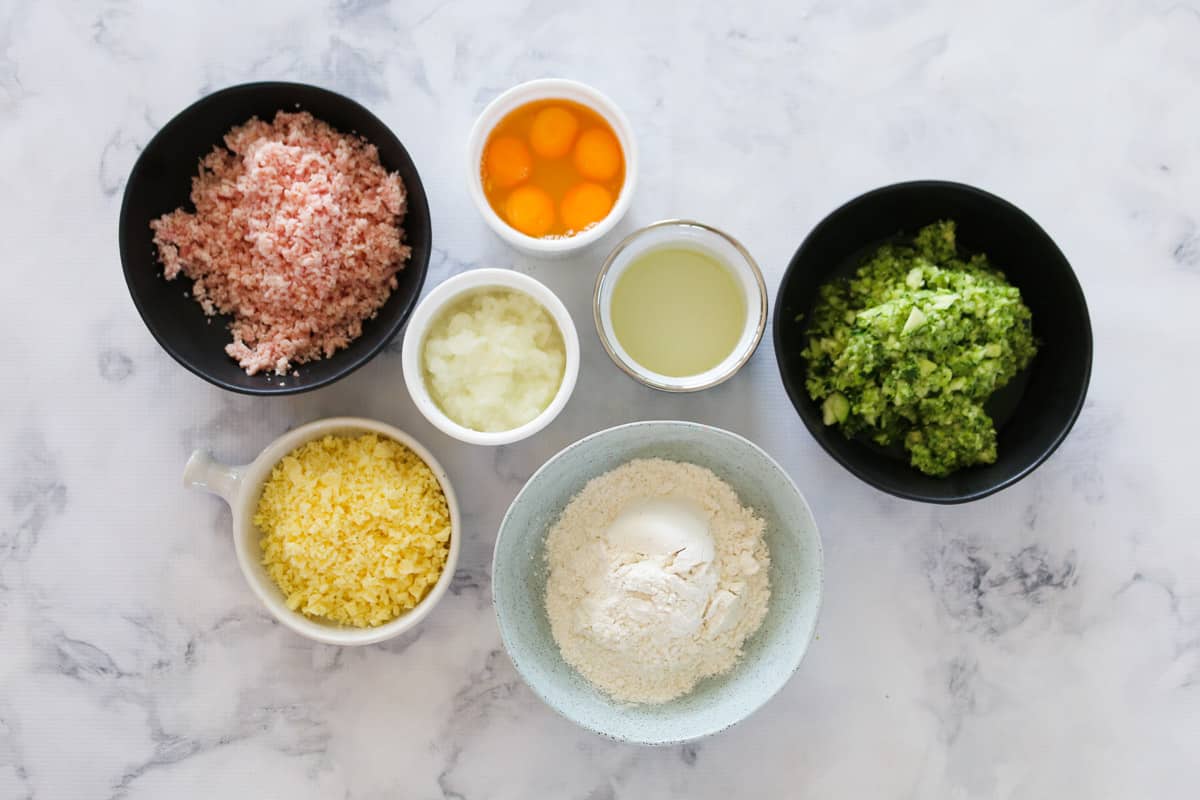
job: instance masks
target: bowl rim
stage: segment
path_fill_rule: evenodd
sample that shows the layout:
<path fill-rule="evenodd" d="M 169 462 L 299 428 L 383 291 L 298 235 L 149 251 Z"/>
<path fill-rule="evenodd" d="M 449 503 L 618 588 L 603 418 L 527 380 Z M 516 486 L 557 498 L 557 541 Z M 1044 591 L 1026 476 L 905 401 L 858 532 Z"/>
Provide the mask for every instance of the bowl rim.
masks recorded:
<path fill-rule="evenodd" d="M 796 674 L 816 637 L 824 600 L 824 550 L 819 526 L 807 500 L 788 471 L 763 448 L 743 435 L 719 427 L 686 420 L 654 419 L 619 424 L 587 435 L 565 446 L 545 461 L 525 482 L 506 510 L 498 527 L 492 554 L 491 600 L 503 647 L 522 681 L 543 703 L 561 717 L 584 729 L 613 741 L 656 747 L 665 747 L 699 740 L 722 732 L 743 722 L 759 711 L 778 695 Z M 562 456 L 597 439 L 624 429 L 662 427 L 675 427 L 728 438 L 755 451 L 783 476 L 812 523 L 813 533 L 815 582 L 813 593 L 813 623 L 793 663 L 788 665 L 768 691 L 739 717 L 691 736 L 654 740 L 624 738 L 580 721 L 555 704 L 528 678 L 521 659 L 516 655 L 511 634 L 497 598 L 496 565 L 499 561 L 500 548 L 514 507 L 538 477 L 551 469 Z"/>
<path fill-rule="evenodd" d="M 379 643 L 403 634 L 420 624 L 449 591 L 462 547 L 463 523 L 456 493 L 445 469 L 428 448 L 406 431 L 377 420 L 359 417 L 329 417 L 311 421 L 285 432 L 268 443 L 248 465 L 238 468 L 237 488 L 232 497 L 225 498 L 229 504 L 232 518 L 231 530 L 236 559 L 245 581 L 264 609 L 285 628 L 312 641 L 341 646 L 359 646 Z M 249 537 L 257 537 L 253 521 L 254 507 L 262 487 L 281 459 L 308 442 L 350 430 L 363 434 L 372 433 L 389 438 L 409 448 L 427 465 L 438 481 L 446 500 L 451 523 L 451 538 L 446 560 L 436 583 L 415 606 L 392 620 L 371 628 L 340 627 L 323 624 L 285 606 L 269 576 L 263 579 L 255 570 Z"/>
<path fill-rule="evenodd" d="M 558 417 L 572 395 L 579 375 L 581 352 L 577 331 L 570 313 L 560 298 L 542 282 L 525 273 L 505 268 L 478 268 L 454 275 L 439 284 L 420 302 L 408 321 L 401 350 L 401 366 L 406 389 L 415 406 L 426 419 L 443 433 L 465 443 L 486 446 L 496 446 L 514 443 L 538 433 Z M 510 430 L 490 432 L 477 431 L 457 423 L 438 407 L 429 393 L 424 379 L 420 350 L 429 329 L 449 303 L 466 294 L 489 288 L 502 288 L 521 292 L 531 297 L 549 313 L 558 327 L 563 340 L 565 361 L 561 382 L 549 405 L 530 421 Z"/>
<path fill-rule="evenodd" d="M 466 150 L 469 192 L 477 210 L 494 233 L 511 246 L 528 254 L 550 258 L 567 256 L 585 249 L 611 231 L 625 215 L 632 203 L 638 176 L 638 155 L 637 142 L 629 119 L 615 102 L 605 94 L 592 86 L 572 79 L 550 77 L 530 80 L 515 85 L 502 92 L 487 104 L 476 118 L 468 135 Z M 586 102 L 576 100 L 602 116 L 610 124 L 622 147 L 625 166 L 625 180 L 610 212 L 592 227 L 570 237 L 551 239 L 531 237 L 513 228 L 496 213 L 484 194 L 479 165 L 488 136 L 503 117 L 521 105 L 539 100 L 561 98 L 563 92 L 576 94 L 587 98 Z"/>
<path fill-rule="evenodd" d="M 882 492 L 906 500 L 942 505 L 954 505 L 975 501 L 999 492 L 1021 481 L 1049 459 L 1070 433 L 1084 406 L 1090 385 L 1094 354 L 1094 338 L 1086 299 L 1074 269 L 1053 238 L 1026 212 L 1011 202 L 983 189 L 960 182 L 936 179 L 922 179 L 888 184 L 860 194 L 842 203 L 826 214 L 808 233 L 792 256 L 782 275 L 776 295 L 772 336 L 777 367 L 788 398 L 810 434 L 827 454 L 855 477 Z M 1082 311 L 1083 323 L 1084 370 L 1082 384 L 1066 422 L 1036 458 L 1012 475 L 986 488 L 957 495 L 933 496 L 891 485 L 861 474 L 852 461 L 825 443 L 814 428 L 814 422 L 800 409 L 804 403 L 811 402 L 804 391 L 800 381 L 793 381 L 785 371 L 780 355 L 783 346 L 782 307 L 785 287 L 800 260 L 817 236 L 853 207 L 883 194 L 923 190 L 951 190 L 973 195 L 989 203 L 1003 207 L 1032 229 L 1042 235 L 1066 268 L 1066 278 L 1070 293 Z"/>
<path fill-rule="evenodd" d="M 126 179 L 117 225 L 119 255 L 127 290 L 144 325 L 158 344 L 179 364 L 194 375 L 221 389 L 251 396 L 280 396 L 308 392 L 337 382 L 363 366 L 385 349 L 403 327 L 414 310 L 422 287 L 427 279 L 429 256 L 432 249 L 432 229 L 428 202 L 416 163 L 394 132 L 373 113 L 357 101 L 325 87 L 293 81 L 257 81 L 228 86 L 200 97 L 178 112 L 159 128 L 140 151 Z M 410 256 L 403 269 L 417 269 L 419 273 L 418 289 L 400 311 L 396 320 L 376 344 L 361 353 L 338 370 L 319 380 L 301 384 L 267 385 L 260 387 L 232 384 L 190 363 L 148 317 L 148 308 L 134 288 L 125 232 L 133 224 L 129 218 L 129 205 L 135 180 L 143 169 L 147 154 L 170 139 L 176 129 L 184 125 L 187 117 L 198 112 L 200 106 L 227 95 L 246 92 L 285 91 L 295 89 L 318 92 L 377 123 L 412 166 L 416 179 L 415 186 L 406 181 L 405 188 L 407 196 L 417 192 L 425 200 L 418 226 L 430 232 L 430 247 L 420 262 Z M 407 224 L 413 210 L 410 204 L 404 217 Z M 338 129 L 342 133 L 361 136 L 363 134 Z M 402 223 L 406 233 L 411 226 Z"/>
<path fill-rule="evenodd" d="M 758 349 L 766 328 L 769 311 L 769 301 L 764 277 L 756 261 L 740 241 L 719 228 L 690 219 L 672 218 L 651 223 L 630 233 L 615 246 L 604 261 L 594 284 L 592 303 L 593 318 L 600 342 L 613 363 L 628 375 L 646 386 L 671 393 L 692 393 L 715 387 L 734 377 L 749 361 Z M 724 371 L 702 384 L 692 386 L 681 383 L 689 376 L 673 378 L 648 371 L 631 359 L 627 360 L 621 355 L 605 330 L 602 297 L 606 280 L 618 257 L 631 245 L 648 232 L 666 228 L 688 228 L 698 229 L 723 239 L 741 256 L 743 262 L 731 268 L 748 272 L 757 284 L 758 308 L 757 322 L 752 316 L 749 307 L 753 298 L 748 297 L 747 318 L 742 330 L 753 329 L 752 339 L 736 359 Z"/>

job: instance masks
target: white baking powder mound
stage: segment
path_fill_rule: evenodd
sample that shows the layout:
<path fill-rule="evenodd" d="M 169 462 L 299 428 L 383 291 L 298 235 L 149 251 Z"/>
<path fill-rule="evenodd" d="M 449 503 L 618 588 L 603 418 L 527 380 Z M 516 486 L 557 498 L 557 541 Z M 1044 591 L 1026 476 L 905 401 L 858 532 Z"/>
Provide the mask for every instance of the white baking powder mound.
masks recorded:
<path fill-rule="evenodd" d="M 736 492 L 708 469 L 691 464 L 658 459 L 636 459 L 592 480 L 568 504 L 547 538 L 546 557 L 549 572 L 545 600 L 553 634 L 565 660 L 594 685 L 620 702 L 663 703 L 686 694 L 703 678 L 728 672 L 739 660 L 744 642 L 760 627 L 769 603 L 768 550 L 763 537 L 764 522 L 741 504 Z"/>

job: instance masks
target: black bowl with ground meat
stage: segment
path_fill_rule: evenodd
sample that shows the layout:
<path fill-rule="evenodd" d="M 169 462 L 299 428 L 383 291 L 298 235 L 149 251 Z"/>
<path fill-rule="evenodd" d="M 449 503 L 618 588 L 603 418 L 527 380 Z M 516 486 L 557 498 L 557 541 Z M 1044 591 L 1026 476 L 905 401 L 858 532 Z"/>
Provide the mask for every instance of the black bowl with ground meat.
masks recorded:
<path fill-rule="evenodd" d="M 279 395 L 303 392 L 333 383 L 371 360 L 401 330 L 415 306 L 425 280 L 431 249 L 431 228 L 427 198 L 414 163 L 397 137 L 372 113 L 354 101 L 326 89 L 297 83 L 263 82 L 230 87 L 204 97 L 175 116 L 148 143 L 135 164 L 127 182 L 119 220 L 119 246 L 126 283 L 138 311 L 152 335 L 173 358 L 196 375 L 224 389 L 252 395 Z M 222 143 L 225 133 L 255 117 L 268 122 L 280 111 L 307 111 L 342 133 L 362 136 L 376 147 L 383 168 L 401 177 L 407 196 L 407 210 L 401 225 L 412 254 L 396 277 L 398 284 L 374 318 L 364 321 L 362 335 L 332 356 L 296 365 L 284 377 L 265 372 L 250 376 L 224 349 L 231 340 L 228 316 L 207 317 L 190 294 L 191 282 L 184 274 L 171 281 L 165 280 L 149 223 L 180 207 L 193 211 L 189 193 L 201 159 Z"/>
<path fill-rule="evenodd" d="M 900 498 L 949 505 L 979 499 L 1018 482 L 1044 462 L 1065 439 L 1082 409 L 1089 384 L 1093 353 L 1092 333 L 1085 297 L 1069 262 L 1047 233 L 1028 214 L 1001 198 L 971 186 L 946 181 L 917 181 L 886 186 L 855 198 L 830 213 L 809 234 L 790 261 L 777 293 L 774 318 L 774 346 L 781 377 L 790 399 L 810 433 L 832 458 L 866 483 Z M 995 463 L 964 468 L 944 477 L 932 477 L 913 468 L 902 449 L 887 450 L 864 440 L 846 438 L 837 426 L 825 426 L 821 406 L 812 400 L 806 388 L 807 363 L 801 354 L 807 343 L 806 331 L 821 285 L 848 276 L 883 243 L 911 237 L 923 226 L 941 220 L 956 221 L 959 248 L 966 253 L 982 253 L 1020 292 L 1032 315 L 1033 330 L 1040 348 L 1030 366 L 992 396 L 985 407 L 996 424 L 998 457 Z"/>

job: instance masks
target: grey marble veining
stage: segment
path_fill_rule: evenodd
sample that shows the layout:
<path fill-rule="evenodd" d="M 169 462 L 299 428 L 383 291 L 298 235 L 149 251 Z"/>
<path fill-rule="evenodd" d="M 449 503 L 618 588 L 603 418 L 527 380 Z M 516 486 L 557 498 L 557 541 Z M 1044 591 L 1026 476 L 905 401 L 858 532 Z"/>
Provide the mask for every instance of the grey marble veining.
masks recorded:
<path fill-rule="evenodd" d="M 0 9 L 0 239 L 5 245 L 0 414 L 0 798 L 572 798 L 598 800 L 657 797 L 1194 798 L 1200 778 L 1200 507 L 1195 490 L 1200 319 L 1200 6 L 1192 2 L 1016 0 L 1005 4 L 940 0 L 560 4 L 349 0 L 217 4 L 7 0 Z M 1074 434 L 1040 471 L 1008 491 L 964 507 L 936 508 L 891 499 L 857 482 L 818 449 L 791 410 L 778 381 L 769 340 L 736 380 L 695 397 L 658 394 L 627 379 L 606 358 L 590 327 L 590 287 L 607 246 L 634 227 L 667 216 L 692 216 L 738 235 L 762 265 L 772 292 L 792 251 L 821 216 L 859 191 L 918 176 L 965 180 L 1012 199 L 1045 226 L 1076 267 L 1092 310 L 1097 354 L 1091 395 Z M 204 94 L 235 82 L 286 78 L 323 84 L 361 100 L 393 128 L 414 156 L 430 197 L 435 243 L 428 285 L 475 266 L 515 266 L 550 284 L 577 319 L 583 347 L 579 387 L 563 415 L 535 439 L 491 452 L 459 445 L 425 423 L 404 394 L 397 345 L 340 384 L 301 397 L 265 400 L 223 394 L 177 367 L 142 327 L 120 277 L 115 224 L 125 178 L 140 149 L 171 115 Z M 827 584 L 819 636 L 797 676 L 773 702 L 738 728 L 686 747 L 644 750 L 597 739 L 553 715 L 520 681 L 501 648 L 490 606 L 490 550 L 502 512 L 531 472 L 558 449 L 592 430 L 640 418 L 683 418 L 724 426 L 764 444 L 804 489 L 824 534 Z M 406 428 L 435 452 L 457 484 L 468 528 L 451 594 L 419 630 L 381 646 L 341 651 L 284 632 L 257 605 L 235 566 L 228 510 L 216 499 L 180 488 L 182 464 L 195 446 L 243 462 L 286 428 L 333 413 L 372 416 Z M 468 199 L 463 150 L 471 121 L 495 94 L 520 81 L 555 74 L 596 84 L 626 110 L 638 133 L 643 172 L 631 214 L 597 250 L 558 264 L 514 254 L 488 232 Z"/>

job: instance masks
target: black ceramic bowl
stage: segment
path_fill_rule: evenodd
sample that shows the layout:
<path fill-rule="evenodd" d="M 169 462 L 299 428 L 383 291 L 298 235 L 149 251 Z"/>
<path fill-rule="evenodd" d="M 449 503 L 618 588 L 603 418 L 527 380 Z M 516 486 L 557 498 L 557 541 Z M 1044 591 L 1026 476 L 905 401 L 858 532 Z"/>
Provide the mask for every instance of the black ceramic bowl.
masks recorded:
<path fill-rule="evenodd" d="M 158 343 L 186 369 L 222 388 L 246 394 L 267 395 L 297 393 L 330 384 L 368 362 L 401 329 L 415 305 L 425 279 L 431 246 L 431 229 L 427 199 L 416 168 L 402 144 L 380 120 L 358 103 L 331 91 L 304 84 L 267 82 L 234 86 L 204 97 L 174 117 L 153 137 L 136 162 L 127 183 L 119 220 L 119 246 L 126 282 L 139 313 Z M 407 213 L 402 223 L 412 254 L 397 277 L 399 284 L 374 318 L 365 322 L 361 337 L 331 357 L 296 366 L 298 376 L 248 375 L 223 350 L 230 340 L 227 317 L 207 318 L 189 295 L 191 283 L 184 275 L 168 283 L 163 277 L 149 225 L 152 220 L 181 206 L 192 210 L 189 194 L 199 160 L 217 146 L 230 129 L 256 116 L 269 122 L 278 110 L 306 110 L 343 133 L 360 134 L 377 147 L 382 166 L 400 174 L 407 192 Z"/>
<path fill-rule="evenodd" d="M 1089 317 L 1083 293 L 1067 260 L 1049 236 L 1032 218 L 1005 200 L 967 185 L 937 181 L 918 181 L 887 186 L 857 197 L 831 213 L 813 229 L 790 261 L 777 295 L 774 319 L 774 345 L 782 379 L 790 399 L 811 433 L 830 455 L 859 478 L 884 491 L 903 498 L 934 503 L 960 503 L 984 497 L 1017 482 L 1046 460 L 1065 438 L 1081 410 L 1089 383 L 1093 345 Z M 910 466 L 902 453 L 887 452 L 869 443 L 846 438 L 837 428 L 823 425 L 821 409 L 806 392 L 805 330 L 821 285 L 832 279 L 849 275 L 884 242 L 911 235 L 928 223 L 946 219 L 956 220 L 959 246 L 966 253 L 982 252 L 1020 291 L 1031 311 L 1040 349 L 1031 366 L 991 399 L 987 407 L 998 428 L 998 458 L 995 464 L 964 469 L 942 479 L 926 476 Z"/>

